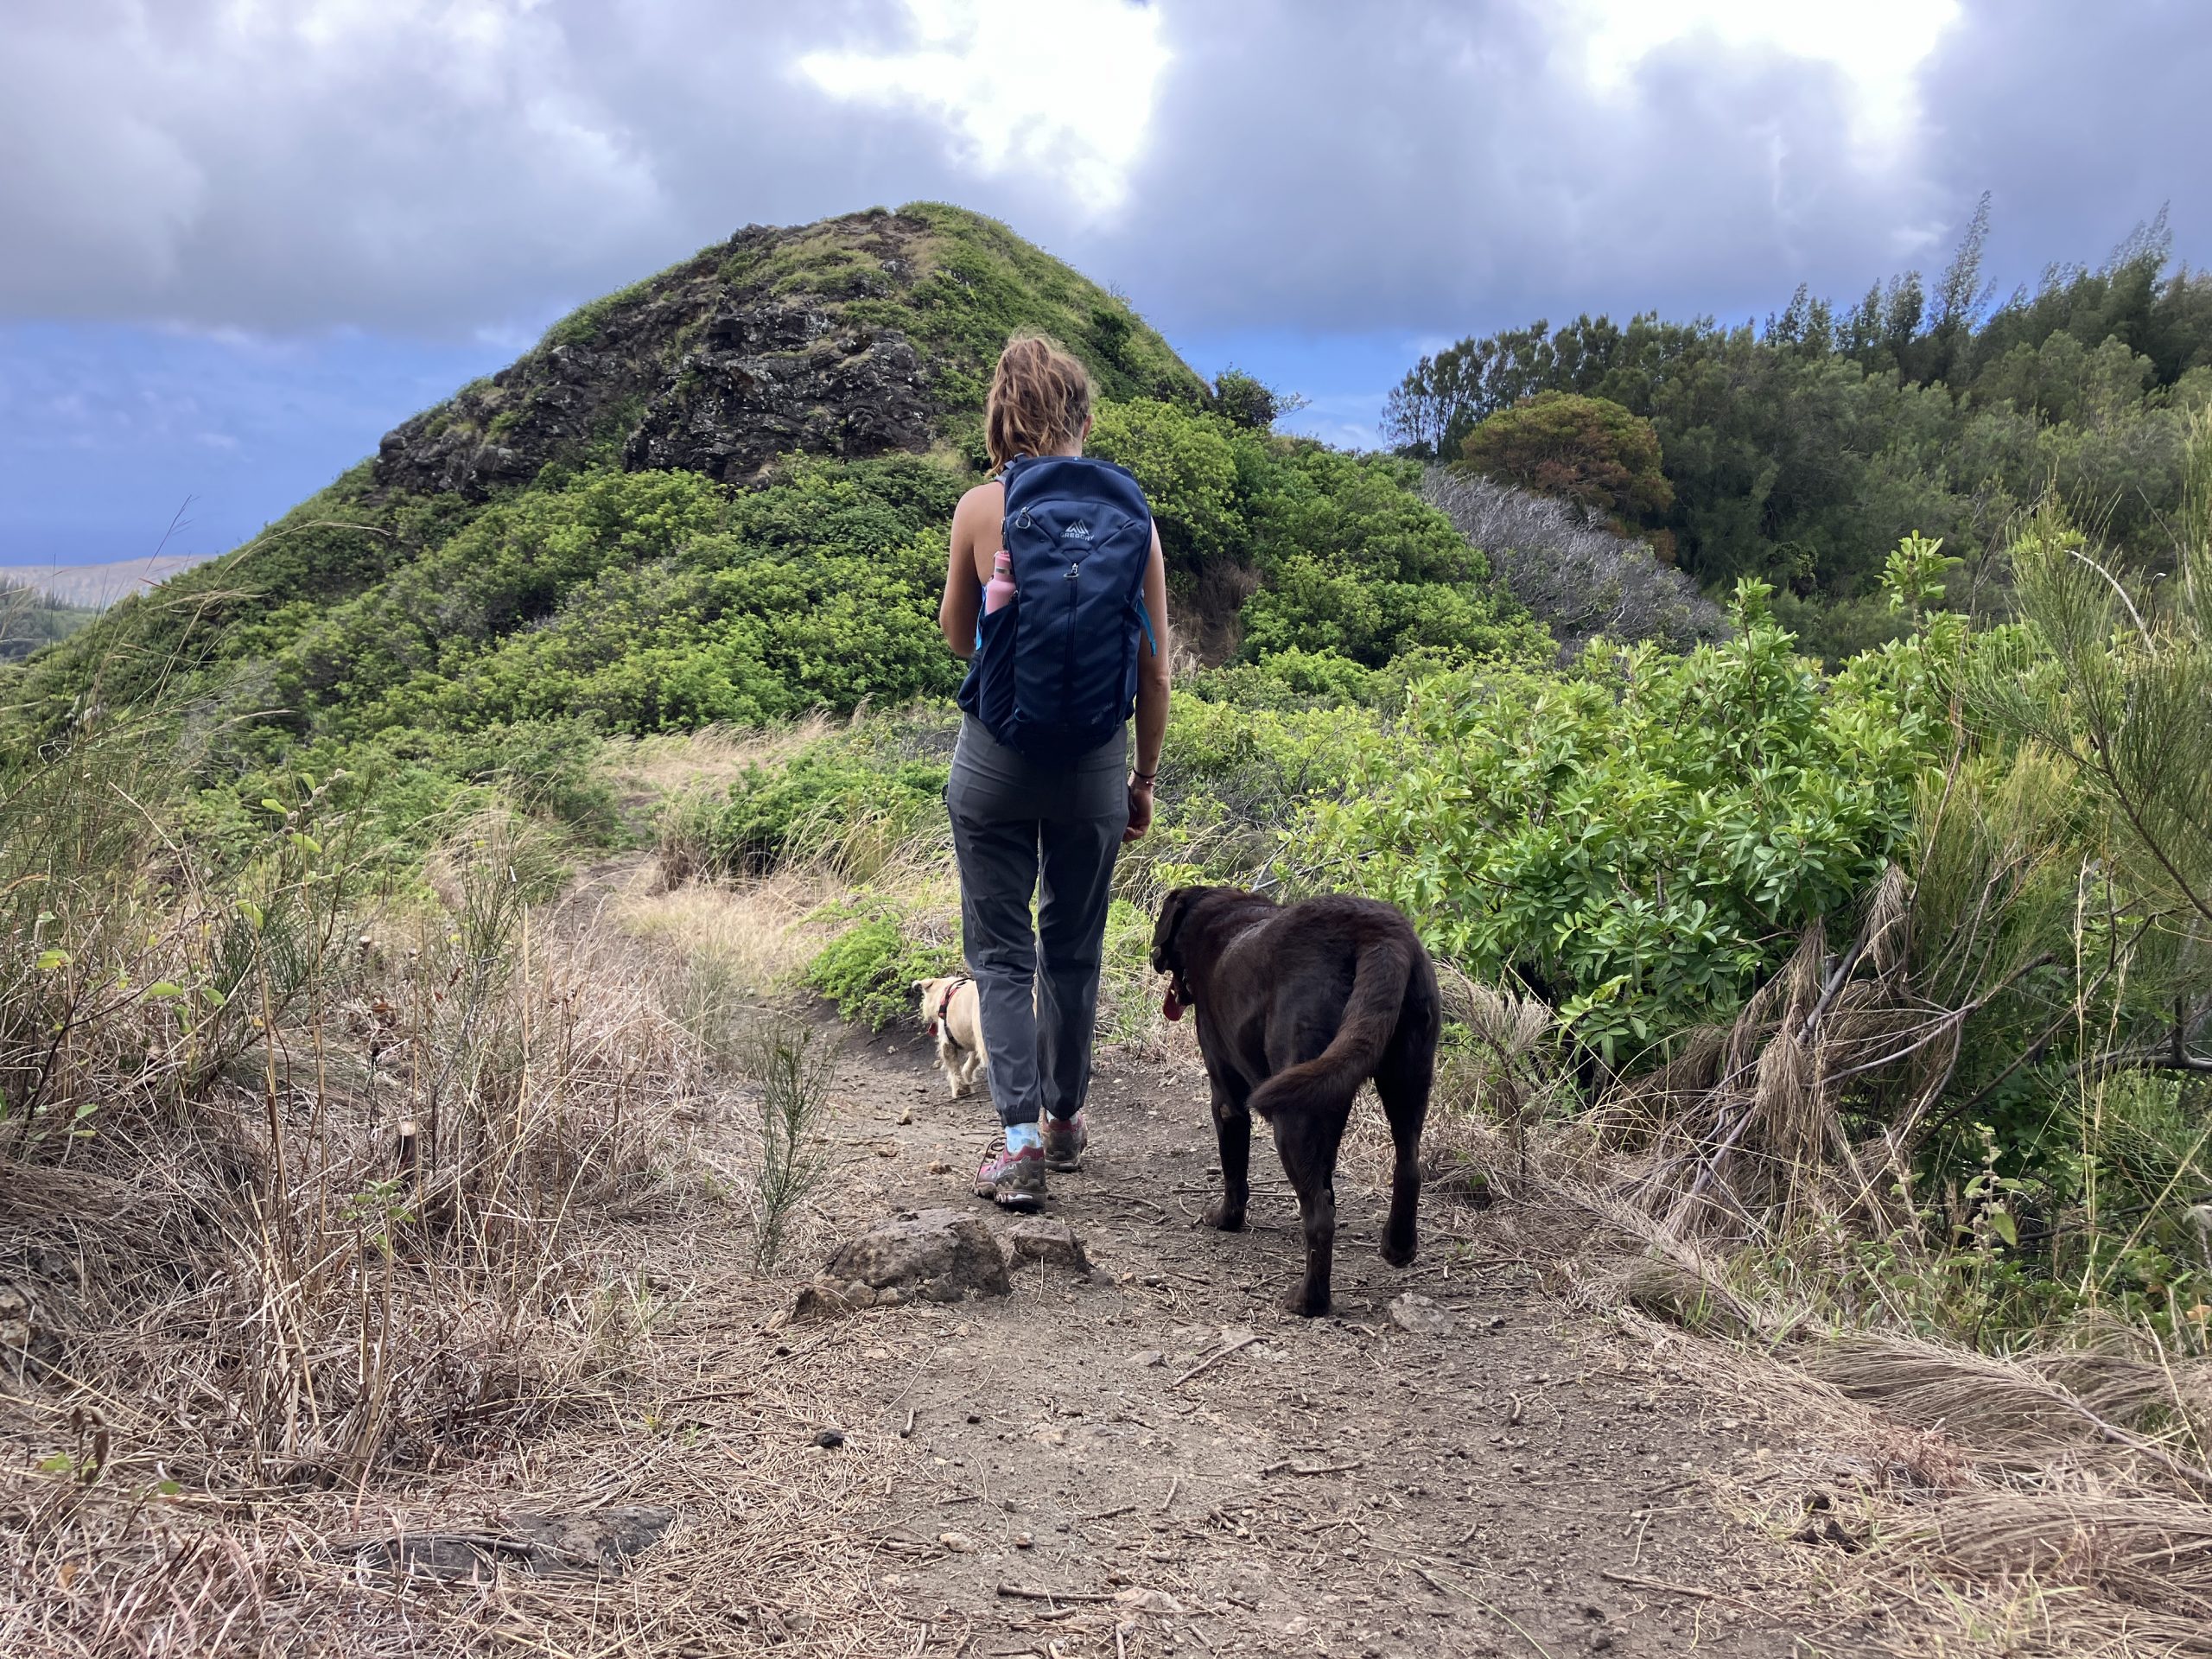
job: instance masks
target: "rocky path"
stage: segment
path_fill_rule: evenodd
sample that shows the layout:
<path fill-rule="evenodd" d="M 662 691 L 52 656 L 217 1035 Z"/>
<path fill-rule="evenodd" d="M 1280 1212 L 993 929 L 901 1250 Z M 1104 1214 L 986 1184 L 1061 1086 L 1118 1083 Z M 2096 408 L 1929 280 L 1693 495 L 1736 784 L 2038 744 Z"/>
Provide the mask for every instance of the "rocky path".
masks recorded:
<path fill-rule="evenodd" d="M 1417 1264 L 1394 1270 L 1379 1260 L 1379 1121 L 1346 1147 L 1334 1317 L 1300 1321 L 1273 1306 L 1294 1269 L 1296 1209 L 1278 1170 L 1256 1155 L 1251 1230 L 1230 1236 L 1194 1226 L 1215 1179 L 1201 1078 L 1187 1061 L 1119 1059 L 1101 1065 L 1085 1171 L 1053 1177 L 1048 1213 L 1078 1233 L 1093 1267 L 1021 1266 L 1007 1295 L 766 1324 L 726 1357 L 725 1373 L 742 1375 L 750 1347 L 791 1417 L 772 1433 L 803 1433 L 810 1412 L 843 1444 L 814 1453 L 830 1481 L 837 1459 L 871 1459 L 880 1493 L 865 1529 L 870 1605 L 894 1618 L 909 1653 L 1349 1655 L 1774 1654 L 1866 1651 L 1849 1617 L 1818 1613 L 1824 1553 L 1781 1541 L 1783 1525 L 1730 1521 L 1728 1494 L 1792 1441 L 1781 1410 L 1697 1362 L 1694 1344 L 1571 1311 L 1545 1287 L 1575 1237 L 1508 1205 L 1478 1211 L 1432 1198 Z M 987 1103 L 950 1100 L 921 1039 L 843 1034 L 835 1086 L 836 1172 L 820 1219 L 826 1238 L 849 1237 L 906 1209 L 952 1205 L 1004 1232 L 1009 1220 L 967 1194 L 966 1178 L 991 1133 Z"/>

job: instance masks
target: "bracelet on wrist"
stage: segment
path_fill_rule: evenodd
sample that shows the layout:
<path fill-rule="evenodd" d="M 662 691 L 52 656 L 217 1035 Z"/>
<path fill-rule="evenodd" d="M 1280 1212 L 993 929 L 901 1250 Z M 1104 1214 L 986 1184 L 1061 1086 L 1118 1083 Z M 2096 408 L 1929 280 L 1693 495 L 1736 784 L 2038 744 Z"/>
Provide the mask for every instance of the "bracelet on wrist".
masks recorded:
<path fill-rule="evenodd" d="M 1131 776 L 1134 781 L 1148 786 L 1153 785 L 1157 776 L 1157 770 L 1149 773 L 1132 768 Z"/>

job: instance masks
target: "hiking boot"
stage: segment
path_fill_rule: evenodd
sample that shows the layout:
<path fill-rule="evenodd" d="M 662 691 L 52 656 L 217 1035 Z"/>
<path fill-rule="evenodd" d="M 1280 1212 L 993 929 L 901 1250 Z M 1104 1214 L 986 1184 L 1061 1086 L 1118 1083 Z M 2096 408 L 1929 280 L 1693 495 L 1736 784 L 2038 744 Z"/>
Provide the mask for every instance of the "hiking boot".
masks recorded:
<path fill-rule="evenodd" d="M 1046 1166 L 1053 1171 L 1071 1172 L 1081 1170 L 1080 1157 L 1089 1140 L 1084 1110 L 1079 1109 L 1072 1118 L 1064 1120 L 1046 1115 L 1043 1122 L 1043 1154 Z"/>
<path fill-rule="evenodd" d="M 1002 1147 L 978 1167 L 974 1187 L 977 1196 L 991 1198 L 1001 1206 L 1011 1210 L 1035 1210 L 1040 1208 L 1046 1197 L 1044 1154 L 1039 1147 L 1029 1147 L 1017 1152 Z"/>

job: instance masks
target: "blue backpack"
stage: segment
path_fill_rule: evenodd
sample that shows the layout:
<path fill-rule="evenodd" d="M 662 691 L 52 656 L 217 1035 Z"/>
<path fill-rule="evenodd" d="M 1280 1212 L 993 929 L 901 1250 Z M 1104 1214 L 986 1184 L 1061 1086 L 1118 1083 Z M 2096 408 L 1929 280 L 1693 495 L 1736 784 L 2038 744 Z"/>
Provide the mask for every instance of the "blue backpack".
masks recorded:
<path fill-rule="evenodd" d="M 1036 760 L 1067 764 L 1105 743 L 1134 711 L 1138 676 L 1137 638 L 1153 634 L 1141 594 L 1154 532 L 1149 507 L 1134 476 L 1115 464 L 1080 456 L 1022 457 L 1005 467 L 1003 537 L 1016 592 L 1011 602 L 979 619 L 976 648 L 957 701 L 1000 741 Z"/>

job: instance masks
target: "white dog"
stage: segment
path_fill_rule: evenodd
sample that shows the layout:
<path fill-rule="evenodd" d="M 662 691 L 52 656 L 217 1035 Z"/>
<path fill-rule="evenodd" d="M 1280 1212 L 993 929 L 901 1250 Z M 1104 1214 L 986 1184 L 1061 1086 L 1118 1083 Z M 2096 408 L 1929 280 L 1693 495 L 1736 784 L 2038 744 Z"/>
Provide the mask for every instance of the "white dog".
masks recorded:
<path fill-rule="evenodd" d="M 978 988 L 973 980 L 963 975 L 920 980 L 914 982 L 926 1029 L 936 1039 L 938 1061 L 944 1071 L 955 1099 L 970 1094 L 974 1079 L 988 1067 L 988 1056 L 981 1026 Z"/>

